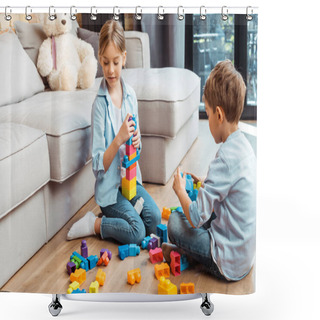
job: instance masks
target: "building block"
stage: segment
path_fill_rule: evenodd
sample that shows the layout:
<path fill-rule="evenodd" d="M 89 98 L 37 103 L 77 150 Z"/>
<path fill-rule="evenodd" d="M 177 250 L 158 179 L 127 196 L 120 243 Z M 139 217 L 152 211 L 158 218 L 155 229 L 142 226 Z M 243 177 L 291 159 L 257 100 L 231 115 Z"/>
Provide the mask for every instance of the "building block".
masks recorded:
<path fill-rule="evenodd" d="M 180 262 L 180 270 L 181 272 L 188 268 L 189 267 L 189 263 L 187 259 L 186 255 L 181 255 Z"/>
<path fill-rule="evenodd" d="M 128 252 L 129 256 L 136 256 L 140 254 L 140 247 L 138 245 L 134 244 L 129 244 Z"/>
<path fill-rule="evenodd" d="M 100 258 L 102 256 L 104 252 L 107 252 L 109 260 L 111 260 L 112 256 L 112 252 L 110 250 L 106 249 L 101 249 L 100 254 Z"/>
<path fill-rule="evenodd" d="M 167 238 L 167 226 L 164 224 L 160 224 L 158 225 L 157 226 L 157 235 L 160 237 L 161 241 L 161 246 L 163 242 L 167 242 L 168 241 Z"/>
<path fill-rule="evenodd" d="M 159 283 L 158 286 L 158 294 L 177 294 L 177 286 L 171 283 L 170 280 L 163 277 L 160 277 Z"/>
<path fill-rule="evenodd" d="M 109 263 L 108 253 L 106 252 L 105 251 L 98 261 L 97 264 L 99 266 L 103 263 L 106 267 Z"/>
<path fill-rule="evenodd" d="M 136 151 L 136 150 L 131 143 L 131 145 L 126 144 L 126 150 L 125 154 L 129 156 L 135 153 Z"/>
<path fill-rule="evenodd" d="M 157 241 L 157 247 L 161 247 L 161 240 L 160 236 L 156 235 L 152 233 L 151 235 L 150 233 L 150 237 L 153 238 L 157 239 L 158 243 Z"/>
<path fill-rule="evenodd" d="M 70 277 L 70 281 L 73 282 L 75 281 L 79 283 L 80 286 L 86 279 L 86 271 L 84 269 L 80 268 L 78 269 L 76 269 L 74 273 L 71 273 Z"/>
<path fill-rule="evenodd" d="M 97 255 L 92 255 L 87 258 L 89 266 L 89 268 L 90 270 L 94 268 L 95 267 L 96 267 L 98 260 L 98 259 Z"/>
<path fill-rule="evenodd" d="M 179 253 L 175 251 L 171 251 L 170 254 L 171 261 L 170 265 L 172 274 L 175 276 L 179 276 L 181 274 L 180 261 L 180 255 Z"/>
<path fill-rule="evenodd" d="M 161 276 L 162 278 L 162 276 L 166 278 L 170 277 L 170 268 L 168 264 L 163 262 L 160 264 L 156 264 L 154 267 L 156 279 L 157 278 L 159 281 Z"/>
<path fill-rule="evenodd" d="M 126 189 L 130 190 L 131 189 L 136 188 L 136 177 L 132 178 L 134 179 L 129 180 L 125 177 L 123 177 L 122 180 L 122 189 Z"/>
<path fill-rule="evenodd" d="M 98 281 L 95 281 L 91 283 L 89 289 L 89 293 L 98 293 L 99 291 L 99 285 Z"/>
<path fill-rule="evenodd" d="M 118 249 L 118 253 L 121 260 L 123 260 L 127 257 L 129 256 L 129 245 L 127 244 L 125 245 L 119 246 Z"/>
<path fill-rule="evenodd" d="M 196 201 L 198 194 L 198 190 L 196 189 L 194 189 L 188 193 L 188 195 L 191 200 L 192 201 Z"/>
<path fill-rule="evenodd" d="M 130 161 L 134 159 L 137 155 L 136 149 L 135 152 L 133 154 L 129 155 L 128 156 L 128 160 Z"/>
<path fill-rule="evenodd" d="M 106 273 L 101 270 L 103 269 L 99 269 L 96 276 L 96 281 L 98 281 L 99 285 L 102 286 L 103 286 L 106 279 Z"/>
<path fill-rule="evenodd" d="M 136 178 L 136 166 L 132 168 L 131 167 L 133 166 L 130 166 L 130 167 L 126 169 L 126 176 L 125 176 L 127 180 L 132 180 L 135 176 Z"/>
<path fill-rule="evenodd" d="M 136 150 L 137 154 L 136 157 L 130 161 L 129 160 L 128 156 L 126 155 L 125 154 L 123 160 L 122 164 L 122 167 L 126 168 L 126 169 L 132 165 L 140 159 L 140 153 L 139 149 Z"/>
<path fill-rule="evenodd" d="M 73 291 L 74 290 L 78 289 L 80 286 L 78 282 L 76 281 L 72 282 L 69 286 L 69 287 L 67 291 L 68 294 L 71 294 Z"/>
<path fill-rule="evenodd" d="M 132 285 L 134 285 L 136 283 L 140 283 L 141 279 L 141 273 L 140 268 L 136 268 L 136 269 L 131 270 L 127 272 L 127 282 Z"/>
<path fill-rule="evenodd" d="M 82 240 L 81 245 L 81 255 L 83 258 L 87 258 L 88 256 L 88 249 L 87 245 L 86 240 Z"/>
<path fill-rule="evenodd" d="M 171 213 L 171 209 L 166 207 L 163 207 L 162 214 L 162 218 L 168 220 L 169 220 L 170 215 Z"/>
<path fill-rule="evenodd" d="M 130 200 L 134 197 L 136 196 L 136 187 L 135 187 L 131 189 L 127 189 L 122 187 L 122 195 L 129 200 Z"/>
<path fill-rule="evenodd" d="M 201 181 L 198 181 L 196 187 L 197 191 L 198 190 L 200 189 L 202 184 Z"/>
<path fill-rule="evenodd" d="M 152 237 L 149 236 L 145 237 L 141 244 L 141 248 L 143 249 L 147 249 L 148 244 L 151 239 L 151 238 Z"/>
<path fill-rule="evenodd" d="M 76 268 L 76 266 L 74 262 L 68 262 L 67 265 L 67 271 L 69 275 L 69 277 L 71 273 L 75 272 Z"/>
<path fill-rule="evenodd" d="M 89 264 L 88 260 L 80 255 L 80 254 L 75 251 L 74 251 L 70 258 L 70 261 L 75 263 L 77 265 L 77 261 L 79 265 L 80 266 L 76 269 L 81 268 L 87 271 L 89 270 Z M 75 260 L 76 262 L 74 262 Z"/>
<path fill-rule="evenodd" d="M 193 190 L 193 180 L 191 176 L 192 175 L 186 174 L 186 189 L 187 193 L 188 193 Z M 183 177 L 183 173 L 181 171 L 181 177 Z"/>
<path fill-rule="evenodd" d="M 194 294 L 195 292 L 195 288 L 194 283 L 190 283 L 192 282 L 188 283 L 181 283 L 180 286 L 180 294 Z"/>
<path fill-rule="evenodd" d="M 77 289 L 72 291 L 71 294 L 86 293 L 86 290 L 84 289 L 80 290 L 80 288 Z"/>
<path fill-rule="evenodd" d="M 158 240 L 155 238 L 151 238 L 148 244 L 147 248 L 148 250 L 155 249 L 157 246 Z"/>
<path fill-rule="evenodd" d="M 163 253 L 161 248 L 154 248 L 156 249 L 151 249 L 149 252 L 150 261 L 154 264 L 155 263 L 162 262 L 163 260 Z"/>

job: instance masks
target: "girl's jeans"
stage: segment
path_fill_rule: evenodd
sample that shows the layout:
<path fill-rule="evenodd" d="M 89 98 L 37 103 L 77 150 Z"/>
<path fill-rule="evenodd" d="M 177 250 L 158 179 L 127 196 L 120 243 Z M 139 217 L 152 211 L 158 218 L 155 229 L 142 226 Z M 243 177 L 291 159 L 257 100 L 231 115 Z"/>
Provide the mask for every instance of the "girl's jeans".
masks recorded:
<path fill-rule="evenodd" d="M 188 256 L 195 260 L 204 266 L 207 271 L 215 276 L 220 279 L 226 280 L 224 276 L 220 272 L 217 266 L 213 260 L 211 254 L 211 238 L 208 230 L 207 230 L 210 226 L 211 222 L 215 217 L 214 213 L 210 220 L 205 223 L 202 227 L 198 228 L 193 228 L 183 213 L 176 212 L 178 211 L 171 213 L 170 218 L 168 222 L 168 235 L 171 243 L 182 249 L 186 254 Z"/>
<path fill-rule="evenodd" d="M 152 198 L 140 183 L 137 182 L 137 189 L 136 196 L 129 201 L 121 193 L 121 189 L 118 190 L 117 203 L 101 208 L 103 214 L 101 224 L 100 232 L 103 239 L 112 238 L 123 244 L 140 244 L 144 238 L 152 233 L 156 234 L 156 226 L 161 223 L 161 214 L 156 204 Z M 144 200 L 143 208 L 140 216 L 134 208 L 135 203 L 141 196 Z"/>

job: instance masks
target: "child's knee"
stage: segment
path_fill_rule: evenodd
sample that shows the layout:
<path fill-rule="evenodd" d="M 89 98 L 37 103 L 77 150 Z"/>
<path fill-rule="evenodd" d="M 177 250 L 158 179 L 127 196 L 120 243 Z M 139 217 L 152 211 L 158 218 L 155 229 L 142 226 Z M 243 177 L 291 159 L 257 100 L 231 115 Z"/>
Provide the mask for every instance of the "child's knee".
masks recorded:
<path fill-rule="evenodd" d="M 179 227 L 180 224 L 179 221 L 181 217 L 181 215 L 179 212 L 175 211 L 170 214 L 170 215 L 167 226 L 168 232 L 169 235 L 173 236 L 179 233 L 180 228 Z"/>

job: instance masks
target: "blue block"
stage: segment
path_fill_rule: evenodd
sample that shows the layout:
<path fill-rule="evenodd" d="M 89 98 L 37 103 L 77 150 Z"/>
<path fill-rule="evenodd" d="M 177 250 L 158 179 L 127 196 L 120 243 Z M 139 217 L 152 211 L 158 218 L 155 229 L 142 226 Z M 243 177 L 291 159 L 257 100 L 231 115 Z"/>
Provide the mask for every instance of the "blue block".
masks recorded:
<path fill-rule="evenodd" d="M 129 244 L 129 256 L 136 256 L 140 254 L 140 247 L 135 244 Z"/>
<path fill-rule="evenodd" d="M 76 251 L 71 255 L 70 260 L 75 256 L 81 260 L 82 262 L 80 264 L 80 268 L 84 269 L 87 272 L 89 269 L 89 264 L 87 260 L 78 253 Z"/>
<path fill-rule="evenodd" d="M 175 211 L 180 212 L 178 213 L 183 213 L 183 211 L 182 207 L 177 207 Z"/>
<path fill-rule="evenodd" d="M 132 165 L 133 164 L 140 159 L 140 153 L 139 149 L 136 150 L 137 156 L 135 158 L 130 161 L 128 160 L 128 156 L 126 155 L 125 154 L 123 160 L 122 164 L 122 167 L 126 168 L 126 169 Z"/>
<path fill-rule="evenodd" d="M 71 293 L 73 294 L 82 293 L 86 293 L 86 290 L 84 289 L 80 290 L 78 287 L 77 289 L 72 291 Z"/>
<path fill-rule="evenodd" d="M 95 266 L 96 268 L 96 265 L 99 259 L 98 259 L 97 255 L 92 255 L 87 258 L 89 264 L 89 268 L 90 270 L 94 268 Z"/>
<path fill-rule="evenodd" d="M 189 267 L 189 263 L 187 259 L 186 255 L 181 255 L 180 260 L 180 270 L 182 271 L 188 268 Z"/>
<path fill-rule="evenodd" d="M 157 236 L 159 236 L 161 240 L 161 244 L 168 241 L 167 238 L 167 226 L 164 224 L 161 224 L 157 225 Z"/>
<path fill-rule="evenodd" d="M 195 189 L 193 190 L 188 193 L 189 197 L 191 200 L 192 201 L 196 201 L 198 195 L 198 191 L 199 190 Z"/>
<path fill-rule="evenodd" d="M 152 237 L 149 236 L 145 237 L 141 244 L 141 248 L 144 249 L 146 249 L 150 240 L 152 239 L 150 238 Z"/>
<path fill-rule="evenodd" d="M 124 260 L 127 256 L 128 258 L 129 252 L 129 245 L 127 244 L 125 245 L 119 246 L 118 249 L 118 253 L 121 260 Z"/>

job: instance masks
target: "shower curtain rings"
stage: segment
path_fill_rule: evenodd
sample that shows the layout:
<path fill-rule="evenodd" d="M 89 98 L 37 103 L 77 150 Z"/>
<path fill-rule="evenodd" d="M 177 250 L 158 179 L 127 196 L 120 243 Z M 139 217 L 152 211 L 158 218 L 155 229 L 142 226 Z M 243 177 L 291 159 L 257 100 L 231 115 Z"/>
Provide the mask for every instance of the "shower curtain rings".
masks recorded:
<path fill-rule="evenodd" d="M 120 10 L 118 6 L 115 6 L 113 9 L 113 18 L 115 21 L 119 21 Z M 117 13 L 116 11 L 117 9 Z"/>
<path fill-rule="evenodd" d="M 157 16 L 158 20 L 162 21 L 163 19 L 164 21 L 164 10 L 163 6 L 159 6 L 158 9 L 158 18 Z M 162 13 L 160 13 L 160 9 L 162 9 Z"/>
<path fill-rule="evenodd" d="M 9 13 L 8 15 L 8 10 L 11 14 L 12 10 L 11 12 L 10 6 L 6 6 L 5 9 L 5 19 L 6 21 L 10 21 L 12 18 L 12 17 Z"/>
<path fill-rule="evenodd" d="M 251 21 L 253 18 L 252 13 L 253 15 L 253 10 L 251 6 L 248 6 L 246 9 L 246 17 L 247 21 Z M 249 14 L 249 7 L 251 10 L 251 14 Z"/>
<path fill-rule="evenodd" d="M 92 8 L 91 6 L 90 13 L 90 20 L 92 21 L 96 21 L 97 19 L 97 10 L 95 6 L 93 6 Z M 93 13 L 93 9 L 95 9 L 95 14 Z"/>
<path fill-rule="evenodd" d="M 200 9 L 200 18 L 201 20 L 205 20 L 206 18 L 207 10 L 205 6 L 201 6 Z"/>
<path fill-rule="evenodd" d="M 25 11 L 25 19 L 28 21 L 32 20 L 32 16 L 29 14 L 32 13 L 32 10 L 30 6 L 26 6 Z"/>
<path fill-rule="evenodd" d="M 135 19 L 139 21 L 142 19 L 142 10 L 141 6 L 137 6 L 135 9 Z M 138 11 L 139 9 L 139 13 Z"/>
<path fill-rule="evenodd" d="M 184 10 L 183 6 L 179 6 L 177 12 L 178 16 L 178 20 L 182 21 L 184 18 Z"/>
<path fill-rule="evenodd" d="M 55 15 L 56 10 L 55 10 L 54 6 L 50 6 L 49 9 L 49 19 L 50 21 L 54 21 L 56 18 L 56 13 Z M 52 13 L 53 11 L 53 15 Z"/>
<path fill-rule="evenodd" d="M 228 11 L 227 6 L 222 6 L 221 13 L 221 18 L 223 21 L 227 21 L 228 19 Z"/>
<path fill-rule="evenodd" d="M 70 19 L 74 21 L 76 20 L 76 16 L 77 10 L 75 6 L 71 6 L 70 9 Z"/>

